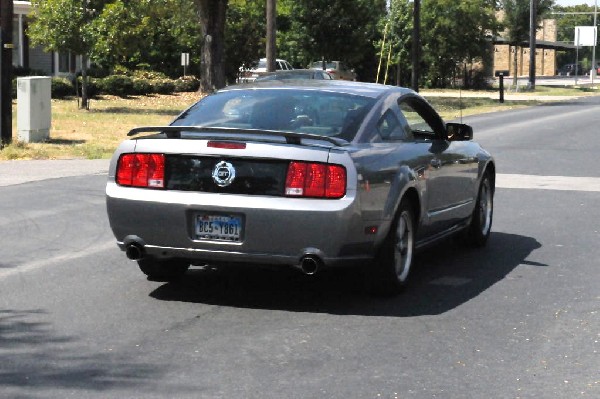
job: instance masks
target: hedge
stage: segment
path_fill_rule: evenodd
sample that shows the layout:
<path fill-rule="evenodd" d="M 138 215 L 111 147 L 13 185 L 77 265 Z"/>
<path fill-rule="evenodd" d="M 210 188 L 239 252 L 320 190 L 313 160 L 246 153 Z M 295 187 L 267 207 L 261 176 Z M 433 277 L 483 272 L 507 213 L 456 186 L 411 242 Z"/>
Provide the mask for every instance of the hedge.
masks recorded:
<path fill-rule="evenodd" d="M 161 73 L 144 72 L 136 73 L 132 76 L 119 74 L 106 76 L 101 78 L 91 77 L 88 78 L 88 96 L 91 97 L 104 94 L 126 97 L 132 95 L 169 94 L 180 92 L 194 92 L 198 90 L 200 86 L 200 82 L 196 77 L 190 76 L 180 78 L 175 80 L 164 77 Z M 63 98 L 75 95 L 76 91 L 81 96 L 82 78 L 78 76 L 77 81 L 62 77 L 52 77 L 51 85 L 52 89 L 51 98 Z M 17 96 L 16 77 L 13 81 L 12 94 L 14 100 Z"/>

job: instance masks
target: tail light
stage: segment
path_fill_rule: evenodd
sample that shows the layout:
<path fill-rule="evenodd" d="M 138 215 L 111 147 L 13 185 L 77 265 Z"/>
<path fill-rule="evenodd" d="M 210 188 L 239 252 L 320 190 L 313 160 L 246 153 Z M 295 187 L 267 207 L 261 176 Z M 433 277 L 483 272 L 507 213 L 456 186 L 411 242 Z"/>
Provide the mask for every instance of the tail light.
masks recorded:
<path fill-rule="evenodd" d="M 299 162 L 294 161 L 289 164 L 286 180 L 285 194 L 288 196 L 322 198 L 342 198 L 346 192 L 346 170 L 343 166 L 330 164 Z"/>
<path fill-rule="evenodd" d="M 165 158 L 164 154 L 154 154 L 140 153 L 134 154 L 130 153 L 121 155 L 117 165 L 116 178 L 116 182 L 121 185 L 137 187 L 158 188 L 163 188 L 164 184 Z"/>

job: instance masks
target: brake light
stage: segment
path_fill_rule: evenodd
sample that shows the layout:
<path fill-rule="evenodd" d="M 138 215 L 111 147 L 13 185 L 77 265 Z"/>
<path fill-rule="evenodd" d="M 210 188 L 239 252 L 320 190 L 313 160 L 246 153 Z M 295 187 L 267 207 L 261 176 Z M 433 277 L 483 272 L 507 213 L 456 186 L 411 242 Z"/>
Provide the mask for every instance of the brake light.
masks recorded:
<path fill-rule="evenodd" d="M 130 153 L 121 155 L 117 165 L 116 178 L 116 182 L 121 185 L 137 187 L 160 188 L 164 188 L 165 162 L 165 158 L 164 154 L 154 154 L 140 153 L 134 154 Z"/>
<path fill-rule="evenodd" d="M 343 166 L 320 163 L 311 163 L 294 161 L 289 164 L 286 180 L 285 194 L 288 196 L 322 198 L 340 198 L 344 196 L 346 191 L 346 171 Z"/>
<path fill-rule="evenodd" d="M 235 142 L 215 141 L 208 141 L 207 146 L 211 148 L 232 149 L 245 149 L 246 147 L 246 143 Z"/>

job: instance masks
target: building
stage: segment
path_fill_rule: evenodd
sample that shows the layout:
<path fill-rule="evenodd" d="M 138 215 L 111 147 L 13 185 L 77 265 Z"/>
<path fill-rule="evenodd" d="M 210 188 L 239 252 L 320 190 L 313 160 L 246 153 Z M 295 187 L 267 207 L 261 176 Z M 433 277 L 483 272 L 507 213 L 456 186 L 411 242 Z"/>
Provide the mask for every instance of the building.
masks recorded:
<path fill-rule="evenodd" d="M 15 0 L 13 3 L 14 12 L 13 21 L 13 66 L 34 70 L 49 76 L 67 76 L 73 74 L 77 71 L 80 64 L 77 57 L 71 54 L 54 52 L 50 53 L 46 52 L 43 48 L 31 46 L 26 34 L 28 21 L 28 15 L 31 15 L 32 7 L 30 1 L 23 1 Z"/>
<path fill-rule="evenodd" d="M 557 51 L 566 51 L 575 49 L 574 45 L 557 42 L 557 24 L 555 19 L 544 19 L 541 26 L 536 32 L 536 54 L 535 63 L 536 71 L 535 75 L 540 77 L 547 76 L 554 76 L 557 70 L 556 55 Z M 494 38 L 493 70 L 496 71 L 508 70 L 511 77 L 515 75 L 514 61 L 515 55 L 517 58 L 517 76 L 529 76 L 530 53 L 530 45 L 528 41 L 521 43 L 517 46 L 510 45 L 507 39 L 502 34 Z M 501 12 L 499 18 L 503 18 Z"/>

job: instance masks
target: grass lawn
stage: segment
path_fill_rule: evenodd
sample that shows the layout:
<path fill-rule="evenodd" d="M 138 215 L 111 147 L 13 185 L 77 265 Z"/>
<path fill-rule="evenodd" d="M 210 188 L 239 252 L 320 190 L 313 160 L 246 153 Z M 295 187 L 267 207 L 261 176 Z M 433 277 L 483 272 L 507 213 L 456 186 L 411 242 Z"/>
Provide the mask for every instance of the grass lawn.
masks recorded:
<path fill-rule="evenodd" d="M 139 126 L 165 125 L 186 108 L 200 98 L 199 93 L 182 93 L 174 95 L 148 96 L 126 98 L 112 97 L 102 97 L 91 101 L 90 110 L 80 110 L 76 99 L 52 100 L 52 124 L 49 141 L 44 143 L 17 143 L 17 134 L 16 121 L 17 117 L 16 102 L 13 102 L 13 143 L 0 151 L 0 160 L 27 159 L 70 159 L 77 158 L 90 159 L 109 158 L 118 144 L 127 138 L 126 134 L 131 128 Z M 556 89 L 539 87 L 536 91 L 536 98 L 531 100 L 507 101 L 501 104 L 496 100 L 486 97 L 473 97 L 463 96 L 460 100 L 455 90 L 456 97 L 442 97 L 428 96 L 428 91 L 424 89 L 423 93 L 445 120 L 451 120 L 468 115 L 512 109 L 542 103 L 544 95 L 569 95 L 578 96 L 594 94 L 588 90 L 562 88 Z M 482 92 L 489 96 L 490 92 Z"/>

